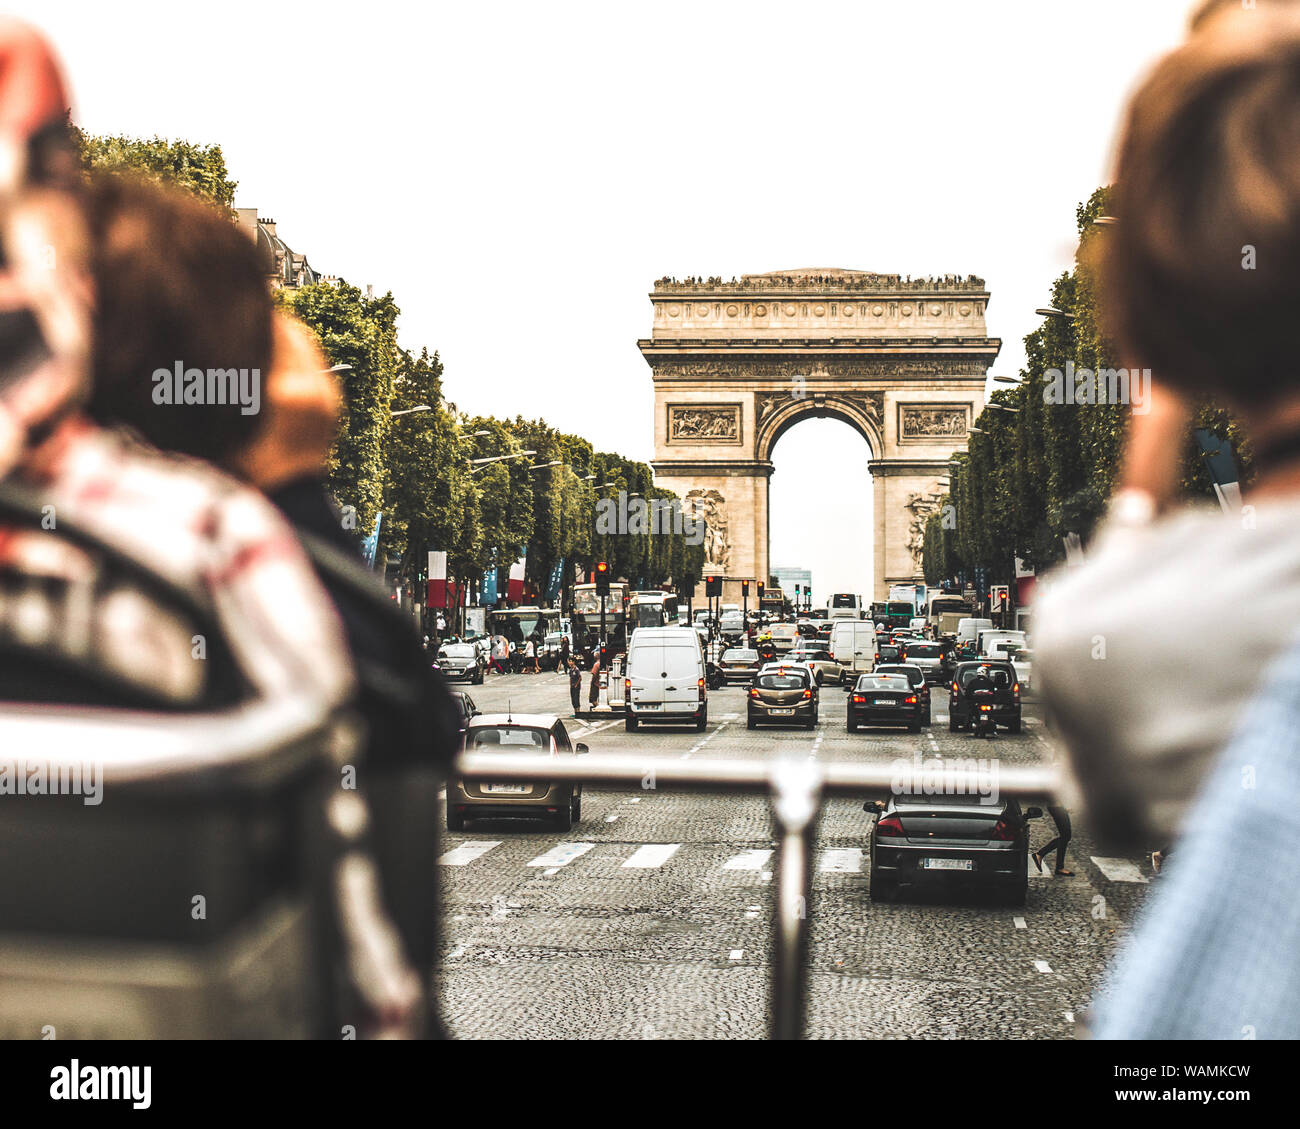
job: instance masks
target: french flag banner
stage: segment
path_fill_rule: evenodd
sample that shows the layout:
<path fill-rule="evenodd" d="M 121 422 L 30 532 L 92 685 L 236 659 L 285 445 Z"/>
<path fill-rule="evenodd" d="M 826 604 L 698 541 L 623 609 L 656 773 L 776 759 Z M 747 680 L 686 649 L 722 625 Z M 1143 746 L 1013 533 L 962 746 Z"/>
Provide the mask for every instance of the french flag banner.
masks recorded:
<path fill-rule="evenodd" d="M 428 556 L 428 593 L 427 606 L 433 608 L 447 608 L 447 553 L 443 551 L 429 551 Z"/>
<path fill-rule="evenodd" d="M 507 597 L 510 602 L 518 604 L 523 598 L 523 589 L 526 565 L 526 557 L 522 556 L 510 567 L 507 590 Z"/>

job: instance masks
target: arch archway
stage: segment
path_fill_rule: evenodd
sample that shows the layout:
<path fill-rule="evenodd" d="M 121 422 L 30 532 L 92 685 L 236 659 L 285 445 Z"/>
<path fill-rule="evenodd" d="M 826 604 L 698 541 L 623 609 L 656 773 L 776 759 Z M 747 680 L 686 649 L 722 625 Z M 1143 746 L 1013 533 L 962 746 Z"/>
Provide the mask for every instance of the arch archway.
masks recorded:
<path fill-rule="evenodd" d="M 738 594 L 740 579 L 767 580 L 770 568 L 768 494 L 772 450 L 779 437 L 803 418 L 839 418 L 861 433 L 872 450 L 874 598 L 884 598 L 890 584 L 918 579 L 920 534 L 953 452 L 964 450 L 972 421 L 984 407 L 985 379 L 1002 342 L 986 335 L 984 313 L 989 297 L 980 278 L 951 276 L 924 279 L 819 268 L 744 277 L 733 282 L 660 280 L 651 295 L 654 313 L 652 336 L 637 343 L 654 373 L 656 480 L 710 520 L 710 570 L 726 576 Z"/>

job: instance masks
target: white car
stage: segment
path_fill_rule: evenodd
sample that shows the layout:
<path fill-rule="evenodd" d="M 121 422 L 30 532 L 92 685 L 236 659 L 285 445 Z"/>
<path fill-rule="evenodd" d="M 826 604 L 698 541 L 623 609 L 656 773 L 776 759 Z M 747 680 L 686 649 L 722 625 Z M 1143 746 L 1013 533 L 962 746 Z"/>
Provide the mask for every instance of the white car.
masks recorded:
<path fill-rule="evenodd" d="M 820 685 L 826 682 L 833 682 L 842 686 L 846 677 L 845 668 L 833 659 L 824 646 L 813 647 L 805 646 L 797 646 L 787 654 L 787 662 L 794 662 L 806 665 L 814 671 L 816 682 Z"/>

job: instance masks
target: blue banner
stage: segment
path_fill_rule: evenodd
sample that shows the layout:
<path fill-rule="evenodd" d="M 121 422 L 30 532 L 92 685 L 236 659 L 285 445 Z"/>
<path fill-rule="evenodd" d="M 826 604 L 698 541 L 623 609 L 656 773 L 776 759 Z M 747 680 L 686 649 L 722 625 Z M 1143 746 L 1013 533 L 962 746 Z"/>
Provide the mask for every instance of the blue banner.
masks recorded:
<path fill-rule="evenodd" d="M 373 533 L 364 539 L 362 545 L 363 555 L 367 566 L 373 568 L 376 560 L 378 541 L 382 519 L 382 512 L 377 514 Z"/>
<path fill-rule="evenodd" d="M 482 584 L 482 605 L 486 607 L 494 606 L 498 599 L 497 590 L 497 569 L 494 567 L 484 572 Z"/>
<path fill-rule="evenodd" d="M 553 604 L 559 597 L 562 583 L 564 560 L 560 559 L 555 565 L 551 571 L 546 591 L 546 601 Z"/>

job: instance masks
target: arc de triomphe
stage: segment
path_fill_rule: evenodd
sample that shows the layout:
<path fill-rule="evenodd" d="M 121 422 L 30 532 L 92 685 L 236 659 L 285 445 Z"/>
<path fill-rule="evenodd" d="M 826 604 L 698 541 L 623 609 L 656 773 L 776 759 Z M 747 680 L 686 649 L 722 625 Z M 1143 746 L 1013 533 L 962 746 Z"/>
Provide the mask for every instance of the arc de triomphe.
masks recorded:
<path fill-rule="evenodd" d="M 952 276 L 922 279 L 836 269 L 813 269 L 744 276 L 733 282 L 659 280 L 652 291 L 652 336 L 637 343 L 654 373 L 656 484 L 679 493 L 685 508 L 708 519 L 708 570 L 731 578 L 724 598 L 739 603 L 741 578 L 766 580 L 769 574 L 769 484 L 772 448 L 787 428 L 808 417 L 834 417 L 851 424 L 869 443 L 873 489 L 874 600 L 885 598 L 889 584 L 920 579 L 920 538 L 952 453 L 965 448 L 971 424 L 983 408 L 986 376 L 1002 342 L 986 335 L 985 311 L 990 296 L 981 278 Z M 851 508 L 853 493 L 842 479 L 829 487 Z"/>

